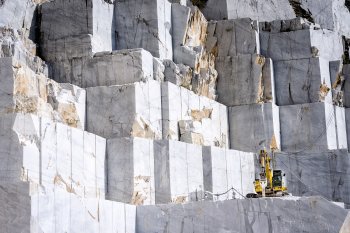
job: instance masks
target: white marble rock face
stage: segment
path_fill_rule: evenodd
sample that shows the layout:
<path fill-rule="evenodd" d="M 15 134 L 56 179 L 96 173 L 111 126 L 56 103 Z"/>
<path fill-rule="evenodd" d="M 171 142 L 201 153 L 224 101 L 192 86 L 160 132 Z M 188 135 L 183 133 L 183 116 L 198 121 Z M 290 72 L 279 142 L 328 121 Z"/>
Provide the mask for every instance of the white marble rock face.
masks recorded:
<path fill-rule="evenodd" d="M 345 116 L 346 126 L 347 142 L 349 153 L 350 151 L 350 108 L 345 108 Z"/>
<path fill-rule="evenodd" d="M 92 134 L 54 122 L 46 118 L 39 118 L 33 115 L 27 114 L 6 114 L 0 118 L 2 130 L 0 135 L 1 148 L 0 152 L 1 160 L 5 161 L 1 167 L 1 177 L 2 183 L 13 183 L 23 181 L 39 184 L 46 188 L 57 187 L 81 197 L 99 197 L 103 198 L 105 194 L 105 149 L 106 143 L 104 139 Z"/>
<path fill-rule="evenodd" d="M 172 20 L 173 52 L 173 63 L 180 69 L 180 73 L 187 73 L 180 75 L 174 70 L 172 74 L 166 69 L 165 80 L 175 83 L 180 83 L 180 86 L 183 86 L 199 95 L 206 96 L 212 99 L 216 99 L 216 88 L 217 72 L 215 68 L 215 58 L 214 54 L 206 49 L 208 22 L 197 7 L 188 7 L 178 4 L 172 4 Z"/>
<path fill-rule="evenodd" d="M 343 66 L 342 73 L 342 77 L 339 77 L 344 80 L 340 82 L 340 83 L 342 87 L 343 97 L 344 107 L 350 108 L 350 64 L 346 64 L 344 65 Z"/>
<path fill-rule="evenodd" d="M 269 102 L 274 102 L 274 77 L 272 64 L 271 60 L 256 54 L 252 55 L 248 54 L 244 54 L 244 55 L 220 57 L 216 58 L 216 66 L 218 70 L 218 82 L 217 86 L 218 98 L 218 102 L 219 102 L 228 106 L 235 106 L 260 103 Z"/>
<path fill-rule="evenodd" d="M 188 90 L 182 87 L 180 87 L 168 82 L 162 83 L 162 115 L 163 139 L 175 140 L 179 140 L 190 143 L 194 142 L 195 144 L 228 148 L 228 130 L 227 109 L 224 105 L 203 96 L 199 96 Z"/>
<path fill-rule="evenodd" d="M 295 196 L 310 196 L 321 195 L 332 201 L 345 203 L 346 208 L 350 203 L 350 173 L 349 164 L 350 162 L 347 150 L 328 150 L 330 151 L 314 152 L 302 152 L 297 154 L 280 152 L 275 154 L 276 162 L 277 167 L 285 172 L 288 186 L 288 192 L 293 194 Z M 315 183 L 318 178 L 316 177 L 322 177 L 322 182 L 315 186 Z"/>
<path fill-rule="evenodd" d="M 0 58 L 5 57 L 12 57 L 17 60 L 26 65 L 36 73 L 44 73 L 46 76 L 48 73 L 48 68 L 45 62 L 37 56 L 37 45 L 29 39 L 19 30 L 13 28 L 3 27 L 0 26 Z"/>
<path fill-rule="evenodd" d="M 336 127 L 336 135 L 337 145 L 337 149 L 347 149 L 348 147 L 347 137 L 346 122 L 346 108 L 341 107 L 337 106 L 334 106 L 335 121 Z"/>
<path fill-rule="evenodd" d="M 82 82 L 83 87 L 107 86 L 128 84 L 141 81 L 153 80 L 153 57 L 149 52 L 143 49 L 134 49 L 132 50 L 125 50 L 109 52 L 103 52 L 95 54 L 92 58 L 87 60 L 82 69 L 82 75 L 83 79 Z"/>
<path fill-rule="evenodd" d="M 272 59 L 274 61 L 280 61 L 321 57 L 329 61 L 336 60 L 340 60 L 343 54 L 342 40 L 338 33 L 324 29 L 304 29 L 302 30 L 298 30 L 292 31 L 272 33 L 264 31 L 260 31 L 260 38 L 261 54 Z"/>
<path fill-rule="evenodd" d="M 140 206 L 137 210 L 137 229 L 139 233 L 158 232 L 189 232 L 193 232 L 197 233 L 206 231 L 211 232 L 247 232 L 247 229 L 252 232 L 259 232 L 263 233 L 272 232 L 326 232 L 324 233 L 338 232 L 342 225 L 348 213 L 344 208 L 337 206 L 321 197 L 292 197 L 290 198 L 264 198 L 222 201 L 216 202 L 207 202 L 209 201 L 191 203 L 183 205 L 170 205 Z M 310 225 L 310 219 L 314 220 Z"/>
<path fill-rule="evenodd" d="M 107 178 L 108 182 L 107 187 L 107 192 L 106 196 L 108 200 L 118 201 L 135 205 L 148 205 L 155 204 L 155 186 L 154 179 L 155 175 L 154 170 L 154 159 L 153 140 L 138 138 L 116 138 L 107 140 Z"/>
<path fill-rule="evenodd" d="M 39 2 L 35 0 L 29 0 L 24 3 L 23 0 L 2 0 L 0 3 L 0 26 L 10 27 L 15 29 L 20 30 L 24 33 L 26 37 L 32 36 L 33 30 L 35 26 L 36 21 L 35 17 L 36 17 L 35 13 L 36 7 Z"/>
<path fill-rule="evenodd" d="M 27 183 L 16 183 L 14 184 L 0 185 L 0 206 L 2 210 L 6 210 L 4 215 L 0 216 L 1 231 L 5 233 L 26 232 L 89 232 L 93 233 L 100 232 L 123 232 L 127 233 L 135 231 L 136 211 L 136 207 L 131 205 L 94 198 L 81 198 L 73 194 L 60 189 L 43 189 L 42 187 Z M 16 219 L 15 224 L 13 219 Z"/>
<path fill-rule="evenodd" d="M 101 136 L 106 138 L 123 137 L 139 137 L 153 139 L 162 139 L 162 124 L 161 101 L 161 95 L 160 84 L 154 80 L 150 80 L 146 82 L 137 82 L 133 84 L 95 87 L 87 88 L 87 130 Z"/>
<path fill-rule="evenodd" d="M 67 38 L 75 36 L 91 34 L 93 38 L 96 47 L 99 48 L 99 51 L 112 50 L 114 42 L 113 40 L 114 34 L 114 22 L 113 18 L 114 12 L 114 5 L 106 2 L 107 1 L 93 0 L 82 1 L 78 0 L 67 1 L 61 0 L 56 0 L 56 1 L 44 3 L 41 7 L 41 30 L 44 47 L 52 41 L 59 39 Z M 81 9 L 78 12 L 77 9 Z"/>
<path fill-rule="evenodd" d="M 141 0 L 121 1 L 119 0 L 115 2 L 115 12 L 114 17 L 116 25 L 116 39 L 115 44 L 117 49 L 127 49 L 142 48 L 150 52 L 155 57 L 163 59 L 172 59 L 173 53 L 172 49 L 171 20 L 171 2 L 160 0 Z"/>
<path fill-rule="evenodd" d="M 308 18 L 318 24 L 323 28 L 340 32 L 340 34 L 349 36 L 350 31 L 349 27 L 346 23 L 350 18 L 350 11 L 345 7 L 345 0 L 335 0 L 331 1 L 325 0 L 303 0 L 299 1 L 277 0 L 271 0 L 267 2 L 264 0 L 214 0 L 208 0 L 203 8 L 201 9 L 203 13 L 208 20 L 219 20 L 243 18 L 250 18 L 254 20 L 265 21 L 271 21 L 276 20 L 283 21 L 295 18 L 296 17 L 301 17 Z"/>
<path fill-rule="evenodd" d="M 208 195 L 209 199 L 213 200 L 242 199 L 246 194 L 254 192 L 253 182 L 255 178 L 254 161 L 255 158 L 253 153 L 242 152 L 238 151 L 215 147 L 202 147 L 203 159 L 203 168 L 204 190 L 209 192 Z M 224 194 L 217 197 L 215 194 Z M 228 192 L 227 191 L 233 188 L 235 189 Z"/>
<path fill-rule="evenodd" d="M 84 129 L 85 121 L 85 105 L 86 95 L 85 90 L 82 89 L 70 84 L 59 84 L 52 80 L 47 78 L 44 74 L 34 72 L 24 64 L 11 57 L 0 58 L 0 79 L 2 82 L 2 87 L 0 91 L 1 100 L 0 101 L 0 113 L 4 114 L 9 113 L 14 113 L 18 112 L 23 113 L 29 113 L 50 118 L 76 128 Z"/>
<path fill-rule="evenodd" d="M 281 106 L 286 105 L 302 104 L 306 103 L 323 102 L 332 104 L 332 86 L 330 78 L 329 62 L 321 57 L 316 58 L 300 59 L 295 60 L 279 61 L 274 63 L 275 84 L 277 105 Z"/>
<path fill-rule="evenodd" d="M 302 151 L 309 152 L 313 152 L 331 150 L 337 149 L 337 135 L 336 124 L 337 118 L 332 105 L 327 103 L 309 103 L 311 104 L 306 104 L 283 106 L 280 107 L 281 137 L 281 147 L 282 151 L 291 152 L 298 152 Z"/>
<path fill-rule="evenodd" d="M 262 104 L 255 104 L 230 107 L 228 116 L 230 128 L 230 147 L 231 149 L 255 153 L 262 149 L 272 150 L 270 149 L 281 149 L 280 122 L 280 118 L 279 107 L 272 103 L 266 103 Z"/>
<path fill-rule="evenodd" d="M 170 140 L 154 140 L 154 159 L 155 163 L 154 167 L 155 171 L 155 200 L 156 204 L 179 203 L 185 203 L 189 201 L 198 199 L 199 200 L 203 199 L 203 174 L 202 151 L 201 146 Z"/>
<path fill-rule="evenodd" d="M 230 20 L 212 21 L 208 23 L 208 34 L 206 44 L 206 49 L 214 54 L 218 57 L 237 56 L 243 54 L 260 54 L 260 46 L 258 30 L 259 30 L 257 21 L 253 21 L 247 17 L 242 19 Z"/>

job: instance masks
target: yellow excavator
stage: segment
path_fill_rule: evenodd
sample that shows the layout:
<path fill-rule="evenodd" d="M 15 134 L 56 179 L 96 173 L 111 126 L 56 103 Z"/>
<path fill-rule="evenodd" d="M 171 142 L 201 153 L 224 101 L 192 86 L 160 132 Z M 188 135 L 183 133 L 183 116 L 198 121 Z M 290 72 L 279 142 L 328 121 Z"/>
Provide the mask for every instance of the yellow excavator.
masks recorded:
<path fill-rule="evenodd" d="M 288 195 L 287 191 L 286 180 L 284 172 L 280 170 L 275 169 L 275 164 L 273 161 L 273 168 L 271 165 L 272 160 L 267 151 L 265 150 L 260 150 L 259 156 L 260 172 L 260 179 L 256 179 L 254 183 L 255 187 L 255 193 L 246 194 L 248 198 L 269 197 L 276 197 L 281 196 Z"/>

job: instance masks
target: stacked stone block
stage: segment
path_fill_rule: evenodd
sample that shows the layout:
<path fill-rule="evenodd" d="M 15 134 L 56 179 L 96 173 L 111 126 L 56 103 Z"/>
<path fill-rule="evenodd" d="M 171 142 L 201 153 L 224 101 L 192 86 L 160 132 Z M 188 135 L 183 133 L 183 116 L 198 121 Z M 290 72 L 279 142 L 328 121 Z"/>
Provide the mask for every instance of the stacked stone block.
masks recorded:
<path fill-rule="evenodd" d="M 145 232 L 170 231 L 216 232 L 221 230 L 258 232 L 267 231 L 289 232 L 293 231 L 332 232 L 339 229 L 347 212 L 321 198 L 283 198 L 256 200 L 228 200 L 233 199 L 245 199 L 247 194 L 255 192 L 254 181 L 259 172 L 256 153 L 262 149 L 275 152 L 276 163 L 287 175 L 289 192 L 300 196 L 321 195 L 329 200 L 349 204 L 348 148 L 350 125 L 348 110 L 348 67 L 346 63 L 346 38 L 341 38 L 336 31 L 327 30 L 300 18 L 262 23 L 247 18 L 237 19 L 233 11 L 221 12 L 220 7 L 232 8 L 232 2 L 218 1 L 216 6 L 209 0 L 206 5 L 193 6 L 196 1 L 144 1 L 56 0 L 42 4 L 39 10 L 41 22 L 41 55 L 49 64 L 49 73 L 45 62 L 36 56 L 36 45 L 26 39 L 29 25 L 24 19 L 22 29 L 0 28 L 0 142 L 0 208 L 0 227 L 6 232 Z M 289 1 L 265 3 L 258 1 L 251 13 L 253 3 L 247 2 L 245 14 L 265 14 L 273 6 L 289 6 Z M 303 11 L 299 7 L 318 9 L 315 4 L 302 2 L 281 13 L 285 19 Z M 315 218 L 314 210 L 318 219 L 337 218 L 331 224 L 305 224 L 306 219 Z M 0 0 L 0 11 L 6 16 L 17 1 L 10 2 Z M 218 14 L 229 19 L 208 22 L 204 15 Z M 316 22 L 327 28 L 332 29 L 322 17 L 317 17 Z M 26 12 L 31 11 L 34 2 L 28 0 Z M 269 20 L 274 20 L 276 15 L 271 14 Z M 305 18 L 315 20 L 306 13 Z M 0 13 L 0 25 L 4 20 Z"/>

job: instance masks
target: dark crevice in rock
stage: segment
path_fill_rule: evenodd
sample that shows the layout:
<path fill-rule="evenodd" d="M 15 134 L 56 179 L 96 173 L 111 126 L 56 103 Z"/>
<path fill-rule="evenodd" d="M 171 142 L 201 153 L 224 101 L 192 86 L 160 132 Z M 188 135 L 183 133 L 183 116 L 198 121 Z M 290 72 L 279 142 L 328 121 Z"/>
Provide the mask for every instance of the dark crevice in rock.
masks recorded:
<path fill-rule="evenodd" d="M 346 7 L 349 11 L 350 13 L 350 0 L 345 0 L 345 5 Z"/>
<path fill-rule="evenodd" d="M 4 4 L 6 0 L 0 0 L 0 7 Z"/>
<path fill-rule="evenodd" d="M 343 38 L 343 45 L 344 49 L 343 60 L 343 64 L 350 64 L 350 39 L 345 37 L 346 36 L 341 37 Z"/>
<path fill-rule="evenodd" d="M 196 6 L 201 9 L 205 7 L 208 0 L 191 0 L 192 4 Z"/>
<path fill-rule="evenodd" d="M 297 0 L 289 0 L 290 4 L 292 7 L 297 17 L 301 17 L 307 19 L 309 22 L 314 23 L 315 23 L 314 19 L 312 17 L 312 13 L 308 10 L 303 9 L 300 2 Z"/>

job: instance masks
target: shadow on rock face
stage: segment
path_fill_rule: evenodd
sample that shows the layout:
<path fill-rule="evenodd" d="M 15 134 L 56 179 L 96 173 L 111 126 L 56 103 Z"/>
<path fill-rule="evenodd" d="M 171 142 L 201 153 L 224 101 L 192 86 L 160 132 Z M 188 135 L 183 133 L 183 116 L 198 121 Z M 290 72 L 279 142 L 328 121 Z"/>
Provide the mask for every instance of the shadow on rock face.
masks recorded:
<path fill-rule="evenodd" d="M 201 9 L 202 8 L 204 8 L 205 7 L 208 0 L 191 0 L 192 4 L 196 6 Z"/>

